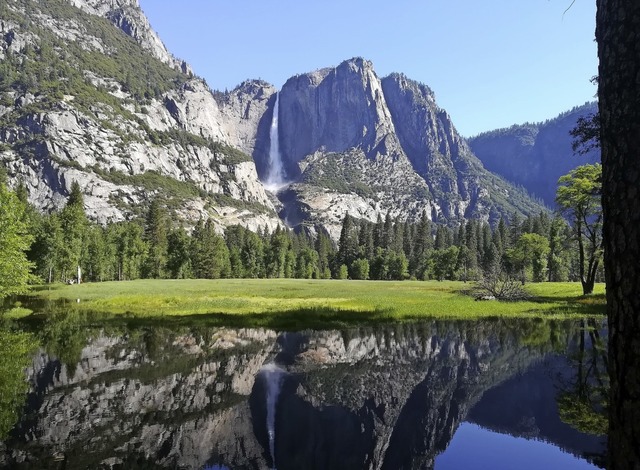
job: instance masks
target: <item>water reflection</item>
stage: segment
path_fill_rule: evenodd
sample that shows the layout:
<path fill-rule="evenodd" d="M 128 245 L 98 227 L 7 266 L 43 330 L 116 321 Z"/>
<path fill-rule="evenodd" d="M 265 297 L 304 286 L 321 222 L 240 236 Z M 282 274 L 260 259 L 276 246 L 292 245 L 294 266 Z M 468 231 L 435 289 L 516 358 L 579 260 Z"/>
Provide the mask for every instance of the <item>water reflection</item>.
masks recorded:
<path fill-rule="evenodd" d="M 30 389 L 22 415 L 0 447 L 0 466 L 15 468 L 146 468 L 153 466 L 170 468 L 267 469 L 276 464 L 278 469 L 439 468 L 441 459 L 468 451 L 456 451 L 457 444 L 438 457 L 473 425 L 488 433 L 515 436 L 514 443 L 529 438 L 565 452 L 573 462 L 603 463 L 606 439 L 598 434 L 605 387 L 598 329 L 574 322 L 526 321 L 436 322 L 336 331 L 314 331 L 280 334 L 269 329 L 87 327 L 64 318 L 40 330 L 41 347 L 27 371 Z"/>

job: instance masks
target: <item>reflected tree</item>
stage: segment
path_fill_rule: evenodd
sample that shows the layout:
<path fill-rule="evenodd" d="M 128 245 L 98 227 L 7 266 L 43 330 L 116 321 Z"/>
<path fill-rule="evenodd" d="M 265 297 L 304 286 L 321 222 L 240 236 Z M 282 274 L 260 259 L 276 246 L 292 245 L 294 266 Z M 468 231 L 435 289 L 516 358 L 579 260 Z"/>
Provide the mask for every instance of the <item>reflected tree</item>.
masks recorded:
<path fill-rule="evenodd" d="M 563 421 L 583 433 L 599 435 L 607 434 L 608 423 L 607 414 L 607 402 L 609 390 L 609 383 L 607 375 L 607 363 L 606 350 L 595 320 L 582 320 L 578 340 L 578 349 L 573 358 L 576 366 L 576 374 L 574 380 L 558 395 L 558 404 L 560 416 Z"/>
<path fill-rule="evenodd" d="M 32 334 L 23 332 L 15 332 L 0 328 L 0 440 L 4 439 L 15 424 L 19 417 L 19 412 L 25 401 L 29 385 L 25 379 L 25 368 L 31 363 L 31 356 L 38 346 L 36 339 Z"/>

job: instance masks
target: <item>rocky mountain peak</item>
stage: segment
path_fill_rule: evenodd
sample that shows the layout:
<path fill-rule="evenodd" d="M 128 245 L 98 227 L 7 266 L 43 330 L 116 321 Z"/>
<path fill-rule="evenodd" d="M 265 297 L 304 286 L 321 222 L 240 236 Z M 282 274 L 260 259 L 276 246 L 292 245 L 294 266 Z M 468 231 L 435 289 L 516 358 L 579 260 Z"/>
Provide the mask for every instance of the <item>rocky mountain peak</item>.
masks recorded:
<path fill-rule="evenodd" d="M 380 79 L 371 61 L 356 56 L 338 65 L 291 77 L 279 93 L 274 86 L 261 80 L 247 80 L 231 91 L 213 92 L 204 81 L 190 74 L 187 66 L 173 57 L 151 27 L 137 0 L 68 0 L 57 2 L 21 0 L 2 5 L 11 21 L 0 21 L 0 57 L 14 53 L 20 60 L 6 62 L 16 77 L 25 72 L 27 62 L 39 71 L 27 80 L 10 81 L 1 89 L 0 116 L 5 123 L 0 134 L 0 159 L 12 177 L 23 178 L 32 189 L 30 198 L 42 208 L 60 207 L 71 180 L 81 181 L 92 214 L 104 221 L 128 218 L 149 195 L 178 183 L 182 216 L 193 219 L 208 214 L 223 226 L 240 222 L 249 227 L 276 226 L 274 199 L 266 193 L 257 176 L 268 174 L 272 135 L 277 135 L 281 159 L 290 186 L 279 198 L 284 208 L 280 214 L 290 224 L 321 225 L 336 235 L 345 213 L 374 221 L 380 214 L 414 220 L 426 212 L 433 220 L 451 223 L 473 217 L 494 221 L 501 215 L 538 213 L 542 208 L 513 187 L 486 171 L 454 127 L 448 114 L 437 106 L 432 89 L 399 73 Z M 56 96 L 50 100 L 38 80 L 53 70 L 63 71 L 66 80 L 56 81 Z M 277 134 L 271 132 L 277 96 L 280 101 Z M 50 48 L 32 47 L 47 42 Z"/>
<path fill-rule="evenodd" d="M 388 135 L 393 136 L 394 130 L 389 111 L 384 99 L 381 82 L 374 70 L 372 63 L 360 58 L 355 58 L 344 62 L 332 69 L 326 69 L 294 77 L 285 83 L 280 93 L 280 147 L 285 161 L 291 171 L 305 157 L 321 149 L 328 152 L 344 152 L 353 148 L 361 148 L 367 155 L 371 155 L 377 145 Z"/>
<path fill-rule="evenodd" d="M 70 4 L 90 14 L 106 18 L 126 34 L 135 40 L 155 57 L 163 62 L 184 73 L 191 74 L 191 69 L 187 63 L 176 58 L 170 53 L 158 35 L 152 28 L 147 18 L 141 8 L 138 0 L 68 0 Z"/>
<path fill-rule="evenodd" d="M 415 219 L 425 212 L 439 222 L 450 222 L 476 216 L 493 222 L 501 215 L 543 210 L 520 191 L 486 171 L 456 130 L 448 114 L 436 105 L 434 93 L 428 86 L 412 80 L 401 74 L 392 74 L 382 80 L 378 77 L 371 62 L 362 58 L 352 58 L 334 67 L 297 75 L 287 81 L 280 92 L 278 137 L 281 156 L 289 177 L 295 183 L 280 197 L 285 206 L 285 216 L 290 223 L 316 223 L 324 226 L 334 235 L 338 234 L 340 222 L 346 212 L 354 216 L 373 220 L 388 213 L 408 219 Z M 268 167 L 269 145 L 255 145 L 253 156 L 259 169 Z M 258 129 L 257 140 L 269 143 L 268 126 Z M 269 103 L 267 123 L 271 123 L 273 104 Z"/>

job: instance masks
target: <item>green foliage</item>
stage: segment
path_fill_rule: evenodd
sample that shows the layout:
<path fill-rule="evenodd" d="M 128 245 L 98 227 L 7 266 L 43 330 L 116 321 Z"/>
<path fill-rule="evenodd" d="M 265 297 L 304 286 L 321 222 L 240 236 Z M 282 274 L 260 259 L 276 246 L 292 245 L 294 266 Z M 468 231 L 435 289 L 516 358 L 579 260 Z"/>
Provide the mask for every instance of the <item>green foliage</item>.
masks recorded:
<path fill-rule="evenodd" d="M 143 188 L 147 192 L 159 192 L 169 199 L 181 201 L 198 197 L 205 195 L 202 191 L 195 183 L 187 181 L 181 181 L 169 176 L 163 175 L 156 171 L 150 170 L 140 174 L 128 175 L 118 170 L 106 171 L 98 167 L 93 167 L 94 172 L 104 179 L 117 185 L 130 185 Z"/>
<path fill-rule="evenodd" d="M 432 266 L 433 274 L 434 278 L 440 281 L 447 279 L 454 279 L 456 276 L 456 267 L 458 263 L 459 248 L 455 246 L 451 246 L 448 248 L 438 249 L 431 252 Z"/>
<path fill-rule="evenodd" d="M 23 31 L 37 35 L 40 40 L 37 48 L 26 48 L 24 61 L 10 59 L 6 62 L 0 92 L 8 88 L 26 92 L 60 97 L 64 94 L 73 95 L 87 108 L 96 103 L 118 104 L 106 89 L 97 88 L 87 83 L 83 71 L 90 71 L 98 76 L 112 78 L 138 102 L 159 97 L 165 92 L 178 86 L 187 81 L 189 77 L 161 62 L 146 51 L 136 41 L 114 26 L 108 19 L 85 13 L 62 0 L 51 0 L 34 3 L 21 0 L 19 9 L 26 12 L 27 18 L 18 17 Z M 86 28 L 83 41 L 89 36 L 97 37 L 109 54 L 86 47 L 86 42 L 65 41 L 46 29 L 38 27 L 36 21 L 29 21 L 31 15 L 45 14 L 57 19 L 68 21 L 76 20 Z"/>
<path fill-rule="evenodd" d="M 30 248 L 32 237 L 28 231 L 28 226 L 25 220 L 25 207 L 14 193 L 9 190 L 4 182 L 0 180 L 0 299 L 9 295 L 25 292 L 30 278 L 30 271 L 34 265 L 27 259 L 26 251 Z"/>
<path fill-rule="evenodd" d="M 260 214 L 267 214 L 272 212 L 269 208 L 257 202 L 240 200 L 227 195 L 218 193 L 210 196 L 214 203 L 220 206 L 227 207 L 231 207 L 240 210 L 245 210 Z"/>
<path fill-rule="evenodd" d="M 339 279 L 344 280 L 348 279 L 348 267 L 344 264 L 343 264 L 339 266 L 336 278 Z"/>
<path fill-rule="evenodd" d="M 161 278 L 165 277 L 166 271 L 168 244 L 169 216 L 158 197 L 151 202 L 146 218 L 145 223 L 144 239 L 147 244 L 148 249 L 143 269 L 145 278 Z"/>
<path fill-rule="evenodd" d="M 61 242 L 59 245 L 60 252 L 58 256 L 58 261 L 62 279 L 64 281 L 75 277 L 77 273 L 77 268 L 80 266 L 85 246 L 85 238 L 88 227 L 88 221 L 84 209 L 83 197 L 78 183 L 73 181 L 70 194 L 66 205 L 60 214 Z"/>
<path fill-rule="evenodd" d="M 370 185 L 363 183 L 361 170 L 354 166 L 339 160 L 338 155 L 334 157 L 329 156 L 316 163 L 302 174 L 302 182 L 316 185 L 331 190 L 346 194 L 353 193 L 363 197 L 376 199 L 375 190 Z"/>
<path fill-rule="evenodd" d="M 588 164 L 577 167 L 568 174 L 559 178 L 556 200 L 559 206 L 562 210 L 567 212 L 576 219 L 581 219 L 590 218 L 598 214 L 601 210 L 599 201 L 602 190 L 602 166 L 599 164 Z"/>
<path fill-rule="evenodd" d="M 563 393 L 558 399 L 558 407 L 560 418 L 563 422 L 568 424 L 582 433 L 602 436 L 607 435 L 608 429 L 608 419 L 604 412 L 594 410 L 593 404 L 589 400 L 582 398 L 576 398 L 575 394 L 569 393 Z"/>
<path fill-rule="evenodd" d="M 599 163 L 591 165 L 587 164 L 576 168 L 566 175 L 560 178 L 557 192 L 556 201 L 561 210 L 570 217 L 578 247 L 577 251 L 579 272 L 585 295 L 591 294 L 603 253 L 603 246 L 602 229 L 603 217 L 601 204 L 602 182 L 602 167 Z"/>
<path fill-rule="evenodd" d="M 87 231 L 85 241 L 86 254 L 83 258 L 82 269 L 84 281 L 102 281 L 108 279 L 112 279 L 116 276 L 112 261 L 115 255 L 115 247 L 108 242 L 106 231 L 102 227 L 95 225 L 91 225 Z"/>
<path fill-rule="evenodd" d="M 547 259 L 550 250 L 548 239 L 535 233 L 525 233 L 520 236 L 515 247 L 507 251 L 506 256 L 510 263 L 514 268 L 522 273 L 521 278 L 523 281 L 526 279 L 525 270 L 530 267 L 532 271 L 533 282 L 541 282 L 545 280 Z"/>
<path fill-rule="evenodd" d="M 601 125 L 600 120 L 600 116 L 598 112 L 594 112 L 578 118 L 575 127 L 570 131 L 570 135 L 573 137 L 572 146 L 572 150 L 579 155 L 585 155 L 594 150 L 600 148 L 600 131 Z"/>
<path fill-rule="evenodd" d="M 143 266 L 148 250 L 148 246 L 143 237 L 144 230 L 140 224 L 133 222 L 123 222 L 125 223 L 114 224 L 108 227 L 108 236 L 111 242 L 114 246 L 115 259 L 114 261 L 116 274 L 115 279 L 120 280 L 132 280 L 140 278 L 142 274 Z"/>
<path fill-rule="evenodd" d="M 225 278 L 230 276 L 231 268 L 229 252 L 228 248 L 223 238 L 217 234 L 211 220 L 204 223 L 200 220 L 194 229 L 191 251 L 192 268 L 195 277 L 203 279 L 216 279 Z"/>
<path fill-rule="evenodd" d="M 167 268 L 171 278 L 178 279 L 183 279 L 192 277 L 191 248 L 191 239 L 182 225 L 179 229 L 172 230 L 168 236 L 168 251 Z"/>
<path fill-rule="evenodd" d="M 87 342 L 90 333 L 87 327 L 88 322 L 86 313 L 77 311 L 68 305 L 63 309 L 49 313 L 41 334 L 43 345 L 48 352 L 59 359 L 61 363 L 67 365 L 69 375 L 71 376 L 75 373 L 75 369 L 81 357 L 82 351 Z"/>
<path fill-rule="evenodd" d="M 350 275 L 351 278 L 357 280 L 365 280 L 369 279 L 369 269 L 370 269 L 368 260 L 360 258 L 354 260 L 351 266 Z"/>

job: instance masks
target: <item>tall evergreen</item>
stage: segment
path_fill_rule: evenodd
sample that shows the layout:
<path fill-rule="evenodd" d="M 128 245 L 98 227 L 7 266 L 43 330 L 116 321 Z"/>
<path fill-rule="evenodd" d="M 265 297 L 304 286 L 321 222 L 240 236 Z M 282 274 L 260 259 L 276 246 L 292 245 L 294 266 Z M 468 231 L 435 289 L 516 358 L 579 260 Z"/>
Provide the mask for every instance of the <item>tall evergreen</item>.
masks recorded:
<path fill-rule="evenodd" d="M 228 248 L 223 238 L 216 233 L 213 223 L 210 219 L 205 223 L 200 219 L 193 232 L 190 254 L 193 274 L 196 278 L 209 279 L 216 279 L 229 277 L 231 273 L 231 267 Z"/>
<path fill-rule="evenodd" d="M 323 231 L 319 231 L 315 243 L 315 248 L 318 254 L 318 262 L 319 274 L 321 278 L 327 279 L 331 277 L 331 272 L 330 270 L 331 264 L 334 254 L 333 244 L 329 236 Z"/>
<path fill-rule="evenodd" d="M 178 279 L 192 277 L 191 254 L 191 239 L 182 225 L 178 228 L 171 231 L 168 236 L 167 243 L 167 269 L 171 278 Z"/>
<path fill-rule="evenodd" d="M 358 241 L 358 228 L 353 218 L 347 213 L 343 220 L 339 243 L 339 247 L 336 257 L 336 264 L 335 268 L 336 272 L 343 265 L 349 267 L 354 260 L 357 259 L 359 250 Z"/>
<path fill-rule="evenodd" d="M 145 271 L 145 277 L 154 278 L 161 278 L 166 277 L 167 273 L 166 269 L 168 249 L 168 239 L 169 219 L 168 214 L 160 199 L 157 197 L 152 200 L 145 219 L 144 237 L 148 247 L 148 253 L 144 269 Z"/>
<path fill-rule="evenodd" d="M 88 226 L 88 221 L 84 209 L 84 199 L 79 185 L 75 180 L 71 186 L 70 194 L 66 205 L 61 212 L 60 217 L 62 240 L 60 247 L 59 259 L 57 263 L 60 269 L 61 277 L 63 281 L 77 277 L 82 260 L 85 240 L 84 239 Z"/>
<path fill-rule="evenodd" d="M 241 256 L 244 268 L 244 277 L 251 278 L 259 278 L 265 276 L 264 262 L 263 241 L 256 233 L 249 231 L 245 233 Z"/>
<path fill-rule="evenodd" d="M 115 246 L 116 276 L 116 280 L 133 280 L 142 277 L 143 271 L 143 264 L 146 258 L 148 247 L 143 237 L 144 233 L 142 226 L 138 223 L 134 222 L 123 222 L 109 227 L 109 237 Z"/>

